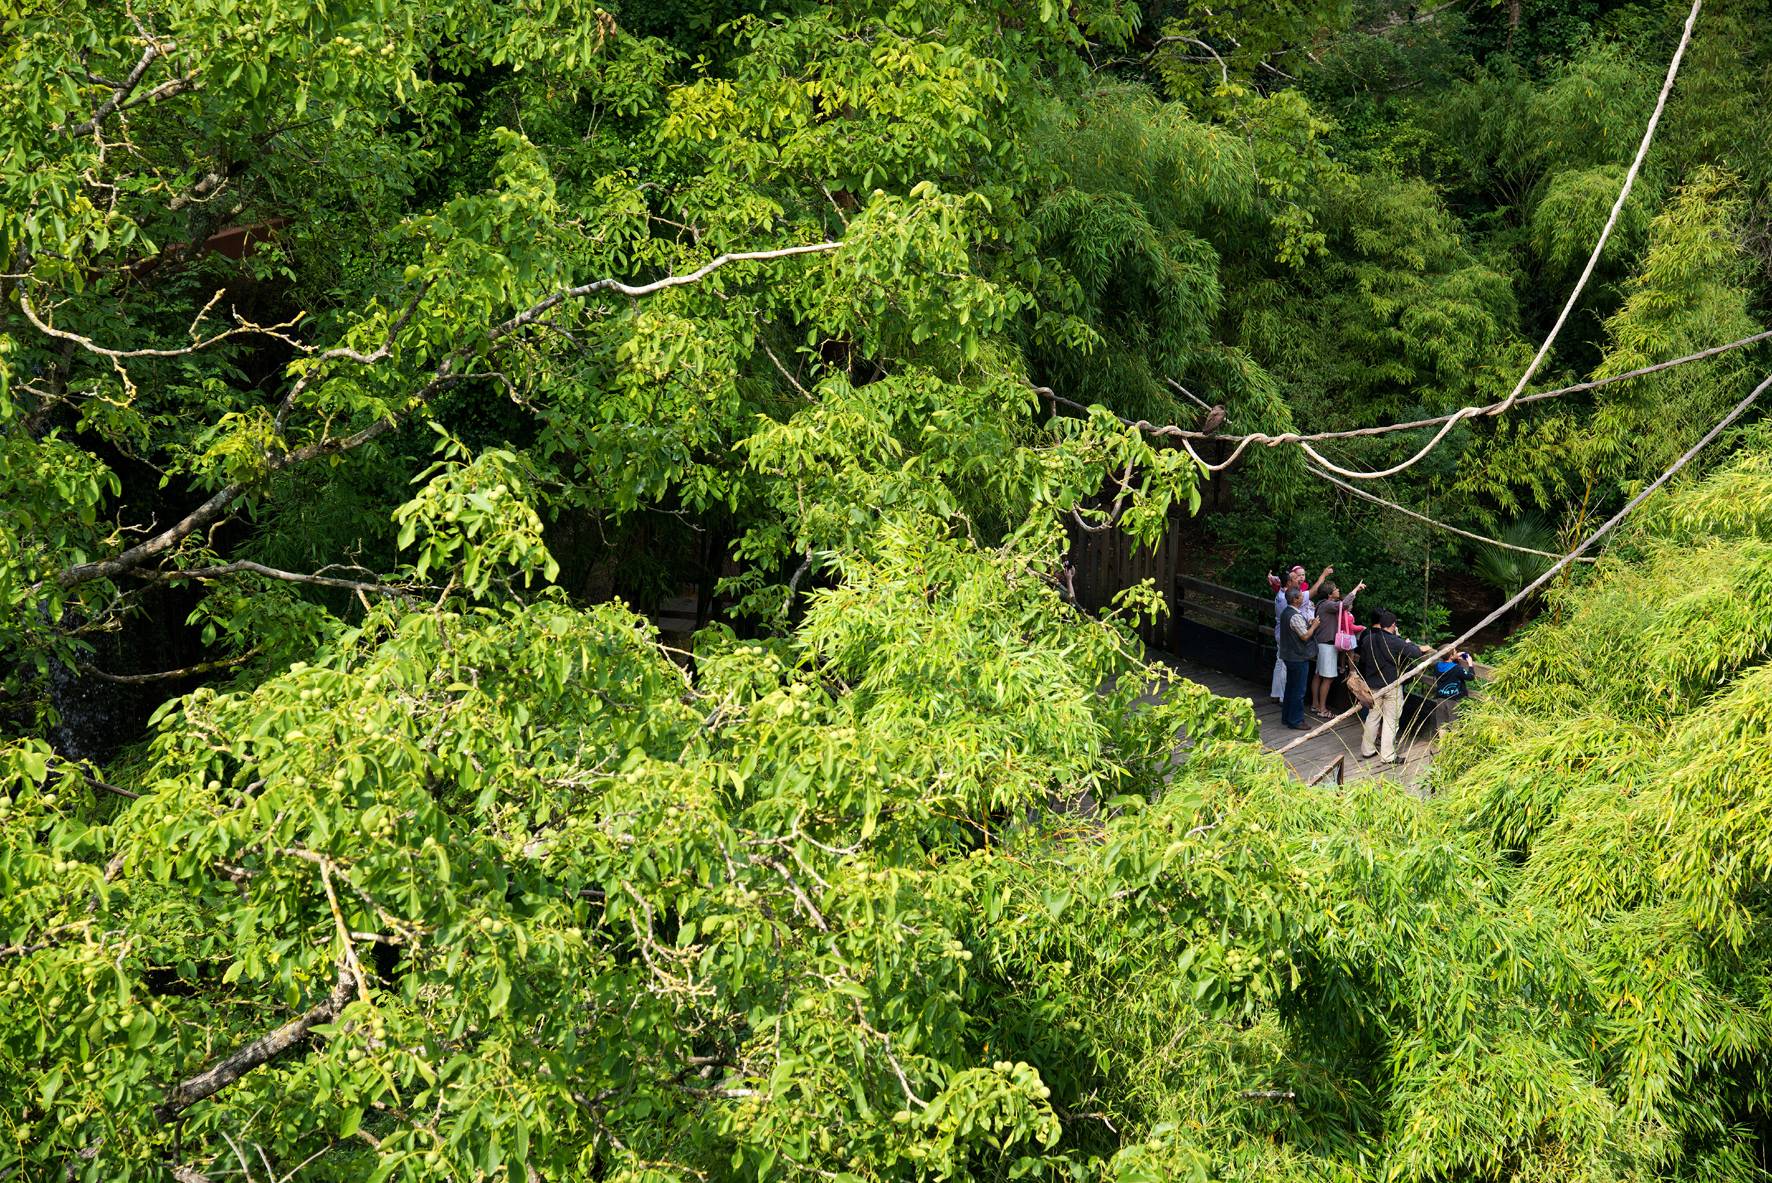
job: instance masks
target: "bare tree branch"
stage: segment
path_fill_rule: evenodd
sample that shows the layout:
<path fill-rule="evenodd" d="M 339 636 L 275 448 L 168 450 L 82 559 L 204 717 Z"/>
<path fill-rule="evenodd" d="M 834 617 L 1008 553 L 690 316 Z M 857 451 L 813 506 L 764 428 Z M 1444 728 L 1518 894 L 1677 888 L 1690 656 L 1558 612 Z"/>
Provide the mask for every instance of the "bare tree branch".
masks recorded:
<path fill-rule="evenodd" d="M 141 358 L 171 358 L 191 355 L 235 336 L 255 334 L 277 337 L 301 349 L 306 347 L 286 335 L 287 330 L 295 328 L 305 314 L 299 313 L 290 320 L 273 325 L 264 326 L 243 320 L 235 313 L 236 326 L 204 338 L 196 337 L 196 329 L 224 292 L 219 289 L 191 324 L 192 344 L 176 348 L 145 348 L 118 350 L 102 346 L 89 337 L 56 327 L 41 317 L 22 285 L 17 290 L 20 309 L 32 325 L 47 336 L 76 344 L 88 352 L 116 362 Z"/>
<path fill-rule="evenodd" d="M 190 1106 L 215 1094 L 249 1072 L 305 1042 L 314 1027 L 333 1021 L 352 998 L 354 981 L 349 967 L 341 963 L 336 980 L 329 994 L 297 1018 L 246 1044 L 201 1072 L 173 1086 L 154 1113 L 161 1122 L 175 1121 Z"/>
<path fill-rule="evenodd" d="M 117 110 L 125 111 L 157 102 L 190 91 L 199 89 L 196 70 L 183 76 L 167 80 L 145 93 L 131 98 L 122 104 Z"/>
<path fill-rule="evenodd" d="M 143 673 L 125 674 L 113 673 L 85 663 L 81 663 L 76 667 L 81 674 L 98 678 L 116 684 L 147 684 L 196 676 L 234 667 L 244 663 L 260 651 L 255 648 L 245 653 L 234 657 L 197 663 L 190 666 L 176 669 Z"/>
<path fill-rule="evenodd" d="M 51 926 L 42 932 L 38 941 L 23 941 L 18 943 L 0 946 L 0 957 L 24 956 L 62 943 L 62 934 L 89 929 L 93 921 L 89 919 Z"/>
<path fill-rule="evenodd" d="M 815 401 L 814 397 L 808 389 L 789 371 L 781 360 L 767 344 L 759 343 L 761 348 L 774 367 L 793 388 L 809 401 Z"/>
<path fill-rule="evenodd" d="M 167 208 L 171 211 L 175 212 L 193 204 L 206 203 L 212 201 L 229 179 L 224 171 L 212 170 L 199 179 L 189 192 L 177 194 L 168 201 Z"/>
<path fill-rule="evenodd" d="M 56 767 L 66 770 L 67 774 L 77 775 L 91 786 L 131 800 L 139 799 L 142 794 L 104 781 L 95 776 L 81 763 L 63 758 L 56 757 Z"/>
<path fill-rule="evenodd" d="M 1204 50 L 1218 66 L 1221 72 L 1221 81 L 1224 85 L 1229 86 L 1228 67 L 1221 55 L 1210 45 L 1196 37 L 1185 33 L 1175 33 L 1162 36 L 1157 39 L 1146 54 L 1144 60 L 1148 62 L 1166 45 L 1177 43 L 1189 44 Z M 1186 60 L 1204 62 L 1206 58 L 1191 56 Z"/>
<path fill-rule="evenodd" d="M 311 574 L 275 568 L 249 560 L 238 560 L 223 565 L 158 572 L 138 573 L 139 577 L 155 582 L 211 581 L 240 573 L 252 573 L 281 581 L 392 595 L 408 595 L 411 590 L 403 586 L 347 579 L 319 574 Z"/>
<path fill-rule="evenodd" d="M 823 933 L 830 933 L 830 927 L 825 918 L 786 866 L 778 860 L 761 856 L 757 861 L 775 871 L 785 882 L 800 909 L 805 912 L 819 931 Z"/>
<path fill-rule="evenodd" d="M 50 947 L 54 942 L 43 941 L 41 942 L 0 945 L 0 957 L 24 956 Z"/>
<path fill-rule="evenodd" d="M 1080 509 L 1074 508 L 1070 511 L 1073 521 L 1079 528 L 1088 533 L 1101 533 L 1113 530 L 1119 523 L 1123 514 L 1125 501 L 1130 493 L 1130 484 L 1134 466 L 1133 461 L 1129 460 L 1116 480 L 1118 493 L 1108 512 L 1106 519 L 1100 523 L 1093 524 L 1083 517 Z"/>
<path fill-rule="evenodd" d="M 390 356 L 398 334 L 412 318 L 431 285 L 427 281 L 419 286 L 401 313 L 390 325 L 381 345 L 367 354 L 345 347 L 338 347 L 326 350 L 313 359 L 313 363 L 294 385 L 279 407 L 274 420 L 277 431 L 281 434 L 288 416 L 322 364 L 334 360 L 347 360 L 360 365 L 372 365 Z"/>
<path fill-rule="evenodd" d="M 356 986 L 358 996 L 366 1003 L 370 1002 L 369 990 L 356 954 L 352 931 L 345 921 L 331 882 L 331 869 L 329 861 L 321 861 L 318 866 L 323 887 L 341 942 L 344 961 Z"/>
<path fill-rule="evenodd" d="M 1229 86 L 1228 66 L 1218 52 L 1205 42 L 1196 38 L 1188 36 L 1184 36 L 1179 39 L 1204 50 L 1217 64 L 1221 72 L 1221 84 L 1227 87 Z"/>
<path fill-rule="evenodd" d="M 809 548 L 804 554 L 802 560 L 790 577 L 787 587 L 787 597 L 790 607 L 794 597 L 797 593 L 801 583 L 810 570 L 813 558 L 813 553 Z"/>
<path fill-rule="evenodd" d="M 889 1064 L 907 1100 L 913 1103 L 920 1108 L 927 1108 L 928 1104 L 913 1089 L 901 1063 L 894 1052 L 890 1035 L 875 1028 L 868 1022 L 860 999 L 852 999 L 858 1024 L 862 1029 L 880 1040 Z"/>
<path fill-rule="evenodd" d="M 242 482 L 224 487 L 166 530 L 110 559 L 78 564 L 63 571 L 57 576 L 58 583 L 64 587 L 125 573 L 172 548 L 192 533 L 218 520 L 232 503 L 245 493 L 247 486 Z"/>
<path fill-rule="evenodd" d="M 91 117 L 82 123 L 65 128 L 58 125 L 52 128 L 52 132 L 79 137 L 92 134 L 128 99 L 156 60 L 172 45 L 148 36 L 148 43 L 139 60 L 129 73 L 116 87 L 111 95 L 95 109 Z"/>

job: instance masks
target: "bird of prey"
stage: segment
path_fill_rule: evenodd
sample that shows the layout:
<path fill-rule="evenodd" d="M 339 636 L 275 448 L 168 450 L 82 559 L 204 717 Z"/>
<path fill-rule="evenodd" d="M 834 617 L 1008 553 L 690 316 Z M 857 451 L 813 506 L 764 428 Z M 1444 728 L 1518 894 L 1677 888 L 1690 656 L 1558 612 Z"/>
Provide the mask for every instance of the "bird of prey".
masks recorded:
<path fill-rule="evenodd" d="M 1197 429 L 1199 433 L 1208 434 L 1218 431 L 1225 421 L 1226 415 L 1226 409 L 1221 403 L 1211 407 Z"/>

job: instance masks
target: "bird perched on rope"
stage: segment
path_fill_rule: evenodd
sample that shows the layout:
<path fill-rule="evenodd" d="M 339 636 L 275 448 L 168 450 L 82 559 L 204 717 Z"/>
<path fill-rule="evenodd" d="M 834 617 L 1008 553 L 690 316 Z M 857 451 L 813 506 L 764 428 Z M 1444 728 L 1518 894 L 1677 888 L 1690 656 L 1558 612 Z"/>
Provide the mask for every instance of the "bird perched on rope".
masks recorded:
<path fill-rule="evenodd" d="M 1226 417 L 1226 408 L 1221 404 L 1216 404 L 1210 408 L 1196 430 L 1201 433 L 1207 434 L 1215 432 L 1223 425 Z"/>

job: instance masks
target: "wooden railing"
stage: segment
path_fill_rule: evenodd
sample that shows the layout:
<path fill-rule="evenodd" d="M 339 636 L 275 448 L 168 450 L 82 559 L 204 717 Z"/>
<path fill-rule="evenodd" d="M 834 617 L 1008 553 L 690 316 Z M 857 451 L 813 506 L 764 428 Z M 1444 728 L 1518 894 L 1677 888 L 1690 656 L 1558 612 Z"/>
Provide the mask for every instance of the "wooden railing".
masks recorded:
<path fill-rule="evenodd" d="M 1078 606 L 1096 612 L 1108 606 L 1120 592 L 1147 579 L 1153 580 L 1170 608 L 1169 614 L 1142 618 L 1136 630 L 1148 645 L 1169 649 L 1175 612 L 1173 576 L 1180 540 L 1180 520 L 1171 520 L 1155 547 L 1138 545 L 1137 540 L 1117 530 L 1098 532 L 1072 530 L 1071 553 L 1074 565 L 1074 587 Z"/>
<path fill-rule="evenodd" d="M 1177 575 L 1175 596 L 1176 634 L 1176 654 L 1265 685 L 1274 660 L 1273 605 L 1271 599 L 1185 575 Z"/>
<path fill-rule="evenodd" d="M 1267 644 L 1272 645 L 1273 603 L 1271 599 L 1215 584 L 1187 575 L 1177 575 L 1177 612 L 1183 617 L 1195 619 L 1239 636 L 1257 640 L 1265 639 Z"/>

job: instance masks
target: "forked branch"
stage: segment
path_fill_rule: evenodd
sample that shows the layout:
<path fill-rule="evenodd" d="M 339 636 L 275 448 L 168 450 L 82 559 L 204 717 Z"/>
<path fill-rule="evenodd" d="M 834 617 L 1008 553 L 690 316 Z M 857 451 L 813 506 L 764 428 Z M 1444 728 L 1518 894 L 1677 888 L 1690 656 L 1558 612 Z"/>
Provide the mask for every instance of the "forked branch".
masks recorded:
<path fill-rule="evenodd" d="M 118 83 L 112 93 L 93 112 L 87 120 L 69 127 L 56 127 L 51 130 L 78 138 L 93 133 L 130 98 L 156 60 L 163 56 L 165 43 L 150 37 L 140 58 L 125 78 Z"/>

